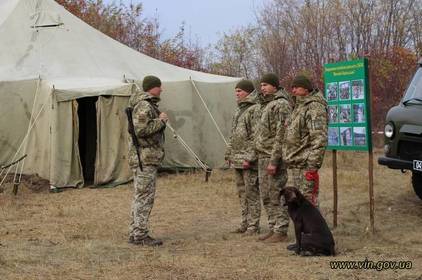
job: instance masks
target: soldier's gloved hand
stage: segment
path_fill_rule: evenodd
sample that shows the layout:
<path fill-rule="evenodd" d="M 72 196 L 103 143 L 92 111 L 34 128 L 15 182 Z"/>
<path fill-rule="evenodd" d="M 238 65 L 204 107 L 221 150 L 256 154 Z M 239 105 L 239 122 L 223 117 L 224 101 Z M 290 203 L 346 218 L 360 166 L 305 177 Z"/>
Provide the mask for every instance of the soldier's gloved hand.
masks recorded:
<path fill-rule="evenodd" d="M 243 169 L 245 170 L 250 169 L 251 166 L 249 161 L 244 160 L 242 164 Z"/>
<path fill-rule="evenodd" d="M 165 122 L 167 122 L 168 121 L 168 117 L 166 113 L 162 112 L 161 112 L 159 116 L 159 119 Z"/>
<path fill-rule="evenodd" d="M 270 175 L 274 175 L 276 174 L 277 166 L 273 164 L 270 163 L 267 167 L 266 170 L 267 170 L 267 174 Z"/>
<path fill-rule="evenodd" d="M 307 181 L 314 181 L 319 179 L 319 177 L 318 170 L 310 169 L 312 170 L 306 170 L 304 175 Z"/>

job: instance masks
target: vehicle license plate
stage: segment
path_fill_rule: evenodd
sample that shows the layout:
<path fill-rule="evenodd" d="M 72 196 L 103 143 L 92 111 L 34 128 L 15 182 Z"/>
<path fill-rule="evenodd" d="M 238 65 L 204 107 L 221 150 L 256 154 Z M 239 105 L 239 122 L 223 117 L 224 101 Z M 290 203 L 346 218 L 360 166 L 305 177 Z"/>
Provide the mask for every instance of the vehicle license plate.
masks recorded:
<path fill-rule="evenodd" d="M 422 171 L 422 161 L 420 160 L 413 160 L 413 170 L 420 171 Z"/>

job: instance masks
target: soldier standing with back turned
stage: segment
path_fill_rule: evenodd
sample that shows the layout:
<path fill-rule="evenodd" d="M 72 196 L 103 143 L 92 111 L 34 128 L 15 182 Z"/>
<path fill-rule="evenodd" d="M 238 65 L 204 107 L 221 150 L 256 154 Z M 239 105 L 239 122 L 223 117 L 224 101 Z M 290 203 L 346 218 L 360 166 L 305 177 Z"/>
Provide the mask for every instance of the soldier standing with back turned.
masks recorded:
<path fill-rule="evenodd" d="M 154 202 L 156 186 L 157 170 L 164 157 L 164 132 L 168 118 L 166 114 L 159 111 L 158 106 L 162 89 L 160 79 L 154 76 L 146 76 L 143 81 L 142 85 L 144 92 L 137 92 L 129 98 L 129 105 L 133 110 L 133 123 L 136 136 L 140 145 L 140 155 L 142 167 L 142 172 L 139 165 L 136 151 L 132 141 L 129 141 L 129 165 L 133 171 L 134 185 L 135 190 L 131 213 L 132 219 L 130 226 L 129 242 L 136 245 L 157 246 L 162 245 L 162 241 L 151 237 L 147 226 L 149 218 Z"/>

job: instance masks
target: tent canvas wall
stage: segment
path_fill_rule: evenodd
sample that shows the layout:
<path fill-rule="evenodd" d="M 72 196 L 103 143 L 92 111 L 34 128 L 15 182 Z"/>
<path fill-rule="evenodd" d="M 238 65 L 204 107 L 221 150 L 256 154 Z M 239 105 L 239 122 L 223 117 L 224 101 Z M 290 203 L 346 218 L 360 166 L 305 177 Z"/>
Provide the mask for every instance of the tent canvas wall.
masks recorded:
<path fill-rule="evenodd" d="M 0 2 L 0 112 L 2 116 L 0 120 L 0 166 L 24 154 L 28 155 L 23 166 L 23 173 L 28 174 L 36 173 L 49 180 L 52 185 L 59 187 L 81 185 L 90 171 L 94 184 L 118 183 L 126 181 L 130 176 L 127 164 L 127 125 L 124 110 L 130 95 L 136 91 L 136 84 L 127 81 L 135 81 L 138 85 L 145 75 L 156 75 L 163 80 L 163 90 L 160 108 L 168 113 L 172 125 L 178 133 L 200 157 L 212 167 L 222 166 L 225 143 L 218 130 L 227 138 L 230 128 L 230 119 L 236 104 L 232 95 L 235 83 L 240 79 L 215 75 L 189 70 L 162 62 L 142 54 L 110 38 L 86 24 L 52 0 L 5 0 Z M 189 167 L 198 165 L 167 129 L 165 167 Z M 86 162 L 96 163 L 93 168 L 82 168 Z"/>

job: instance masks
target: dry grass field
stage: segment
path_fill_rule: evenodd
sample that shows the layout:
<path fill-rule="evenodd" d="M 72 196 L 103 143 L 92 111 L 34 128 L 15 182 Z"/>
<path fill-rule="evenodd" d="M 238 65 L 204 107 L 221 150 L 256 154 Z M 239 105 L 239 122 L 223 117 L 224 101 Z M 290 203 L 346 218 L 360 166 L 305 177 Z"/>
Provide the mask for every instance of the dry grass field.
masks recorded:
<path fill-rule="evenodd" d="M 165 245 L 157 249 L 133 246 L 127 243 L 127 236 L 132 190 L 131 184 L 109 189 L 76 189 L 54 194 L 48 193 L 46 189 L 34 192 L 22 186 L 17 197 L 12 196 L 10 184 L 0 196 L 0 279 L 290 279 L 422 279 L 422 202 L 416 197 L 411 188 L 409 174 L 403 175 L 399 172 L 375 165 L 376 235 L 371 235 L 368 229 L 369 223 L 367 181 L 367 156 L 363 153 L 346 154 L 339 153 L 339 225 L 333 232 L 336 242 L 338 255 L 334 257 L 298 257 L 287 251 L 284 246 L 295 240 L 291 228 L 289 232 L 289 242 L 273 245 L 257 242 L 255 237 L 244 237 L 229 233 L 239 222 L 239 208 L 232 173 L 228 171 L 214 171 L 209 182 L 205 184 L 203 173 L 159 176 L 155 207 L 150 220 L 152 235 L 163 239 Z M 412 268 L 380 271 L 359 269 L 335 270 L 330 268 L 330 261 L 336 260 L 365 261 L 412 261 Z M 332 226 L 331 154 L 327 152 L 325 164 L 321 172 L 320 208 L 328 223 Z M 265 232 L 266 221 L 264 212 L 261 224 Z"/>

